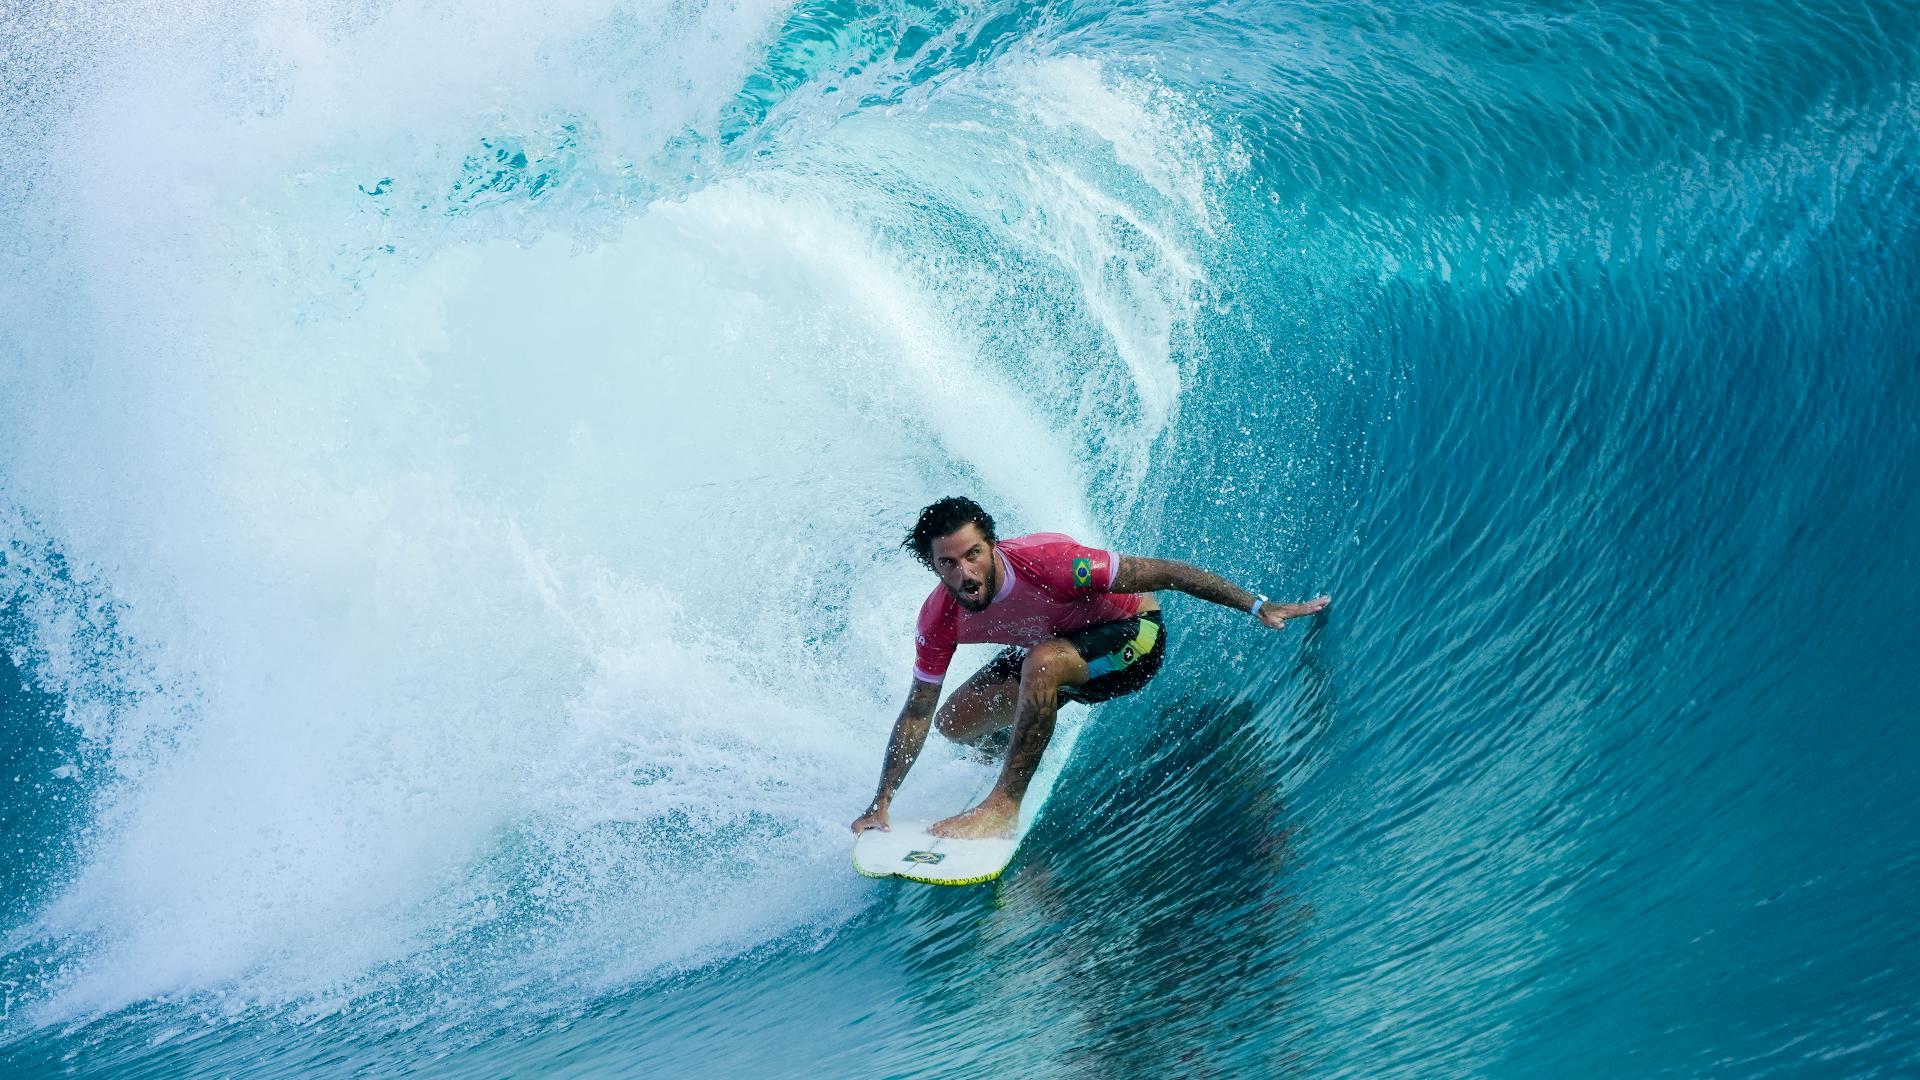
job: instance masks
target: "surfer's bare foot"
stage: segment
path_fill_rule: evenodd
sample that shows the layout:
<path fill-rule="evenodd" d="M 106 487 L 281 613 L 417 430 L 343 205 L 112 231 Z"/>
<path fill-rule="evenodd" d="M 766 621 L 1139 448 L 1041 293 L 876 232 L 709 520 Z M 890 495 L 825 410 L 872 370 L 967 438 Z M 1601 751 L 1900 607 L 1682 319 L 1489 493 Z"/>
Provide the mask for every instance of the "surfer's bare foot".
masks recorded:
<path fill-rule="evenodd" d="M 1012 836 L 1018 815 L 1018 804 L 1005 795 L 997 792 L 991 794 L 977 806 L 963 813 L 937 822 L 927 829 L 930 834 L 945 838 L 983 839 Z"/>

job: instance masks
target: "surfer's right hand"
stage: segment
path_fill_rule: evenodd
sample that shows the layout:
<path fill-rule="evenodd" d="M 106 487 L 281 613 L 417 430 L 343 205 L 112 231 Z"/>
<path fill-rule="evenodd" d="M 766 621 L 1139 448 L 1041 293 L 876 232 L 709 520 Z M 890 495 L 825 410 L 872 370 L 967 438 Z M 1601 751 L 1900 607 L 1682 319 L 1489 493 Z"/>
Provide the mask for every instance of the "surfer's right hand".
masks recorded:
<path fill-rule="evenodd" d="M 886 804 L 876 803 L 868 808 L 866 812 L 852 823 L 851 828 L 853 833 L 857 834 L 870 829 L 878 829 L 882 831 L 890 831 Z"/>

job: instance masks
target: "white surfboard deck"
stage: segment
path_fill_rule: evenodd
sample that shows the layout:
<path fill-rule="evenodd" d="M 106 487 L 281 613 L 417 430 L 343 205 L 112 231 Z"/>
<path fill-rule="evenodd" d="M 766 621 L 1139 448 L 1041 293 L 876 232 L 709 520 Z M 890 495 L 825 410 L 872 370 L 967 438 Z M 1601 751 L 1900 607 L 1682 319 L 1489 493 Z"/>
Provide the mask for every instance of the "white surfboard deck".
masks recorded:
<path fill-rule="evenodd" d="M 1042 810 L 1057 777 L 1080 734 L 1080 718 L 1057 720 L 1055 732 L 1024 798 L 1015 831 L 1011 837 L 973 840 L 935 837 L 925 831 L 933 822 L 971 808 L 991 789 L 999 768 L 981 769 L 982 780 L 964 804 L 939 808 L 912 803 L 902 811 L 898 798 L 890 812 L 891 831 L 865 830 L 854 839 L 853 861 L 856 871 L 871 878 L 897 877 L 916 882 L 940 885 L 972 885 L 994 880 L 1005 870 Z"/>

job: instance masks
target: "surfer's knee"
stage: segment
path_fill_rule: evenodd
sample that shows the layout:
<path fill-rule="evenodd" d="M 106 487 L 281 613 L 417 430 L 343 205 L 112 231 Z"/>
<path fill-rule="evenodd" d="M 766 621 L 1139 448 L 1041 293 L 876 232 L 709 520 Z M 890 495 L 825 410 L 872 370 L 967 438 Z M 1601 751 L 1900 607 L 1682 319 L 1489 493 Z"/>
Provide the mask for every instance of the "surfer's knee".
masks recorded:
<path fill-rule="evenodd" d="M 962 724 L 957 710 L 951 701 L 938 710 L 935 719 L 935 728 L 943 737 L 959 742 L 962 729 Z"/>
<path fill-rule="evenodd" d="M 943 736 L 954 741 L 965 741 L 975 734 L 974 730 L 983 719 L 981 707 L 982 703 L 974 699 L 974 695 L 956 694 L 940 707 L 936 714 L 934 722 L 935 729 Z"/>
<path fill-rule="evenodd" d="M 1028 651 L 1022 666 L 1022 686 L 1030 686 L 1045 682 L 1057 687 L 1065 683 L 1068 659 L 1077 659 L 1078 655 L 1072 644 L 1062 639 L 1055 638 L 1037 644 Z"/>

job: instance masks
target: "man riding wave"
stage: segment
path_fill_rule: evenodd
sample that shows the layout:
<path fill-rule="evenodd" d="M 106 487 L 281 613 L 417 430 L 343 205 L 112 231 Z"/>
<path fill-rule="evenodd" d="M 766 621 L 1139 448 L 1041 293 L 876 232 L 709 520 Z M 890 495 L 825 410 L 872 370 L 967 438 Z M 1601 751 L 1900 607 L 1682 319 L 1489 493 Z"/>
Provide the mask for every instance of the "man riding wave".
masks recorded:
<path fill-rule="evenodd" d="M 1303 603 L 1275 603 L 1184 562 L 1123 555 L 1082 545 L 1065 534 L 1043 533 L 998 540 L 991 517 L 969 498 L 949 497 L 925 507 L 903 545 L 942 579 L 919 610 L 913 686 L 890 736 L 878 790 L 870 807 L 851 824 L 853 832 L 887 828 L 890 801 L 923 747 L 930 725 L 955 742 L 985 747 L 1011 726 L 1000 777 L 981 804 L 929 827 L 937 837 L 976 838 L 1012 835 L 1019 806 L 1053 732 L 1057 709 L 1062 700 L 1093 704 L 1138 691 L 1159 671 L 1167 651 L 1167 633 L 1155 592 L 1167 588 L 1250 613 L 1266 626 L 1280 630 L 1289 619 L 1319 613 L 1330 601 L 1325 595 Z M 935 713 L 941 687 L 957 644 L 981 642 L 1009 646 L 967 680 Z"/>

